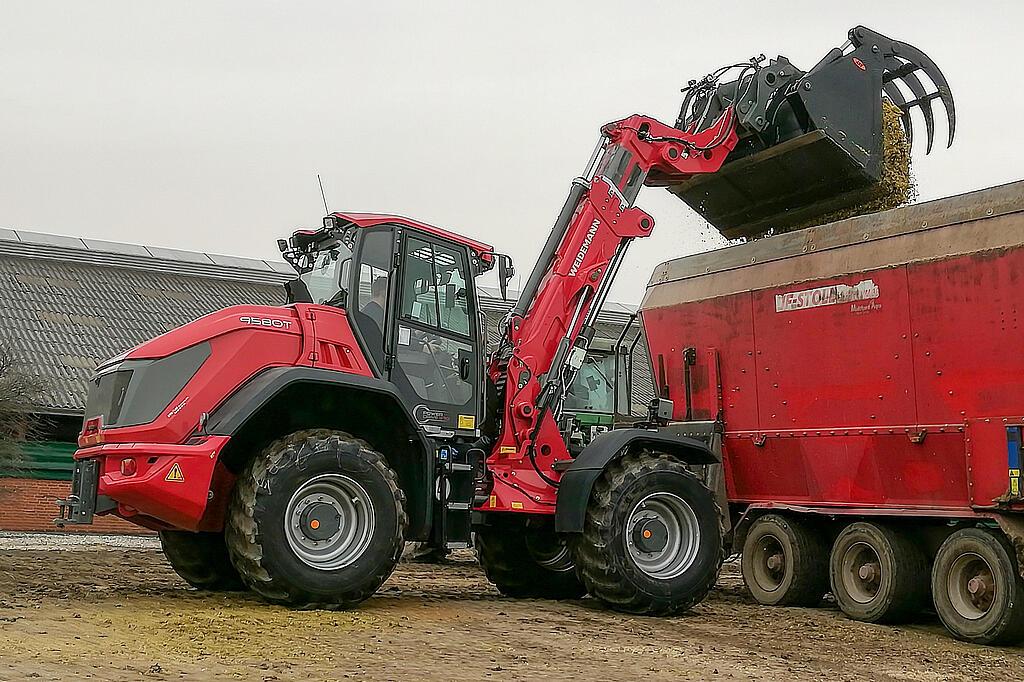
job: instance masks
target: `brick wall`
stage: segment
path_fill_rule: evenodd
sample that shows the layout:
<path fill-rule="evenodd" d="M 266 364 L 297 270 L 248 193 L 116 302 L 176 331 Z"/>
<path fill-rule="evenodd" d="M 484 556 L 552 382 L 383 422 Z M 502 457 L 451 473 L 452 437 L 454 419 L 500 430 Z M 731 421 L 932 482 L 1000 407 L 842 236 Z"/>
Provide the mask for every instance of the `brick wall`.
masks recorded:
<path fill-rule="evenodd" d="M 60 531 L 52 522 L 57 513 L 56 499 L 66 497 L 70 491 L 70 483 L 65 481 L 52 481 L 32 479 L 8 478 L 0 478 L 0 530 L 11 531 Z M 110 515 L 95 517 L 93 525 L 68 525 L 64 531 L 115 534 L 152 534 L 149 530 Z"/>

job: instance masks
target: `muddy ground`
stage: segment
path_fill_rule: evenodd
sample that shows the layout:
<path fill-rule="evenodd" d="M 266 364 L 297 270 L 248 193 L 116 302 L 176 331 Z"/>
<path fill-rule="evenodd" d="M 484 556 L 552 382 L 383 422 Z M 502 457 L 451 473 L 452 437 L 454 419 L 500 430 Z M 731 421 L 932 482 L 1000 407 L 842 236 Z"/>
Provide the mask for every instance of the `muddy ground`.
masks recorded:
<path fill-rule="evenodd" d="M 188 679 L 286 680 L 290 679 L 433 680 L 537 679 L 862 680 L 928 680 L 1021 679 L 1024 675 L 1024 649 L 999 649 L 962 644 L 949 639 L 933 618 L 901 628 L 852 623 L 827 604 L 821 609 L 775 609 L 756 606 L 744 593 L 735 563 L 727 565 L 716 591 L 688 617 L 666 619 L 631 617 L 608 612 L 589 599 L 570 602 L 519 601 L 500 598 L 468 556 L 442 567 L 404 563 L 377 596 L 351 612 L 293 611 L 267 605 L 246 594 L 217 594 L 192 591 L 173 573 L 151 540 L 115 547 L 107 543 L 77 545 L 54 540 L 13 542 L 0 536 L 0 680 L 46 679 L 163 680 Z"/>

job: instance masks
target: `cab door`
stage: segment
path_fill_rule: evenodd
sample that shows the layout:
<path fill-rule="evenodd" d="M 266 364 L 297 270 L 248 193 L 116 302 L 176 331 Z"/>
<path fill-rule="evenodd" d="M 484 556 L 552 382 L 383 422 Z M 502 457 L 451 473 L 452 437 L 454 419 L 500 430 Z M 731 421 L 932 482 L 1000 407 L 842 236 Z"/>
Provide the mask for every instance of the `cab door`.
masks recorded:
<path fill-rule="evenodd" d="M 400 263 L 394 324 L 389 331 L 392 354 L 390 365 L 391 379 L 407 397 L 414 417 L 427 432 L 477 436 L 482 406 L 482 364 L 475 296 L 467 248 L 421 232 L 405 230 L 400 239 Z"/>

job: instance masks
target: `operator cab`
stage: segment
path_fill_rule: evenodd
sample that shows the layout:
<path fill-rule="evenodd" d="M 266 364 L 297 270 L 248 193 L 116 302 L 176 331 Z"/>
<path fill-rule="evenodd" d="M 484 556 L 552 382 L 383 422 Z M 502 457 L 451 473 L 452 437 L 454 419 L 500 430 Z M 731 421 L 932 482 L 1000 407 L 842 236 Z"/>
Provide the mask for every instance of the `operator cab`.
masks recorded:
<path fill-rule="evenodd" d="M 483 416 L 483 362 L 486 340 L 474 283 L 477 276 L 491 269 L 498 257 L 488 245 L 469 240 L 428 225 L 397 216 L 335 213 L 325 218 L 323 229 L 297 232 L 288 242 L 278 242 L 286 260 L 294 266 L 300 277 L 286 285 L 289 303 L 310 303 L 342 309 L 376 376 L 394 384 L 419 425 L 434 436 L 476 436 Z M 318 317 L 315 323 L 318 337 L 325 322 Z"/>

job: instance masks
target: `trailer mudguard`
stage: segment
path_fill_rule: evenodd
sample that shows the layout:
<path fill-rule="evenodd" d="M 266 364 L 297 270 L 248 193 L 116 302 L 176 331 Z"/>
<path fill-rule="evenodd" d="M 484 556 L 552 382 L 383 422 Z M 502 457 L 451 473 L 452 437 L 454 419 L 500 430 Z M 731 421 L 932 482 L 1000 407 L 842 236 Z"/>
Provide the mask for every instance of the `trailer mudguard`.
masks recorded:
<path fill-rule="evenodd" d="M 628 452 L 645 448 L 668 454 L 687 464 L 718 464 L 720 460 L 705 442 L 683 435 L 671 427 L 656 430 L 635 428 L 613 430 L 597 437 L 580 454 L 563 474 L 560 481 L 556 499 L 555 530 L 561 533 L 575 533 L 583 531 L 585 516 L 594 484 L 609 464 Z"/>
<path fill-rule="evenodd" d="M 410 525 L 408 531 L 408 539 L 420 539 L 429 532 L 433 515 L 434 448 L 417 424 L 394 384 L 378 378 L 311 367 L 276 367 L 262 370 L 240 387 L 210 415 L 206 425 L 206 434 L 233 437 L 229 446 L 241 450 L 240 456 L 246 456 L 252 445 L 245 436 L 253 430 L 245 428 L 255 418 L 259 419 L 261 411 L 285 391 L 300 385 L 315 390 L 337 388 L 355 391 L 367 397 L 374 396 L 392 415 L 385 433 L 379 439 L 365 433 L 354 433 L 376 444 L 385 437 L 402 441 L 402 448 L 380 449 L 397 474 L 406 496 Z M 308 425 L 303 428 L 332 427 L 330 423 Z"/>

